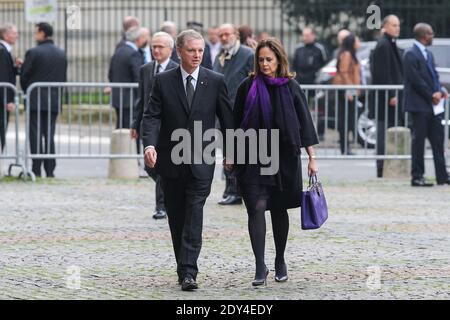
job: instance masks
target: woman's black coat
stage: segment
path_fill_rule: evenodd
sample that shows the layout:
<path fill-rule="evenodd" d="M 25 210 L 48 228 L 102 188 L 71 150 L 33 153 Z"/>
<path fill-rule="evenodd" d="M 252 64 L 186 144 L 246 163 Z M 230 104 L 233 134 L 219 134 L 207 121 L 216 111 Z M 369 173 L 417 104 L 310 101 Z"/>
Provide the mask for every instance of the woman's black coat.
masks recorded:
<path fill-rule="evenodd" d="M 276 209 L 285 209 L 296 208 L 301 205 L 302 181 L 302 167 L 300 155 L 288 155 L 285 148 L 282 144 L 282 137 L 280 137 L 280 163 L 278 173 L 274 176 L 260 176 L 260 166 L 256 165 L 245 165 L 239 164 L 235 165 L 234 174 L 238 180 L 239 184 L 245 183 L 257 186 L 262 184 L 274 187 L 272 195 L 268 202 L 267 210 Z M 309 111 L 305 96 L 298 83 L 294 80 L 290 80 L 288 86 L 293 98 L 295 110 L 299 121 L 301 146 L 305 148 L 311 146 L 318 144 L 318 139 L 311 115 Z M 233 112 L 235 129 L 240 128 L 243 118 L 246 98 L 252 84 L 253 79 L 249 76 L 241 84 L 238 89 Z M 268 89 L 272 104 L 272 109 L 274 113 L 278 112 L 283 106 L 279 105 L 280 99 L 277 99 L 278 90 L 273 87 L 268 87 Z M 239 147 L 245 147 L 246 154 L 248 154 L 248 144 Z"/>

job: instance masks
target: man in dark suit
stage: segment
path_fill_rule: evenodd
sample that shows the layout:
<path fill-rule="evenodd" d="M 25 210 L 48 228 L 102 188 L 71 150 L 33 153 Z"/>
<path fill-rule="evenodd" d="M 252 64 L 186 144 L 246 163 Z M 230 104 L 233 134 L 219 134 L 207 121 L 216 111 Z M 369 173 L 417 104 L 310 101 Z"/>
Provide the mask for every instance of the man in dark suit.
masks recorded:
<path fill-rule="evenodd" d="M 109 70 L 109 81 L 113 83 L 138 83 L 139 79 L 139 70 L 143 63 L 143 58 L 138 49 L 145 43 L 146 39 L 145 35 L 140 27 L 131 27 L 126 33 L 126 40 L 125 45 L 119 47 L 112 57 Z M 112 105 L 116 112 L 116 129 L 127 129 L 131 127 L 132 117 L 131 112 L 137 97 L 137 89 L 121 88 L 112 88 Z"/>
<path fill-rule="evenodd" d="M 400 21 L 398 17 L 394 15 L 388 15 L 383 22 L 384 35 L 379 39 L 371 59 L 371 66 L 373 81 L 373 85 L 399 85 L 403 84 L 403 70 L 401 54 L 396 43 L 397 39 L 400 35 Z M 388 102 L 385 98 L 385 92 L 380 92 L 378 96 L 378 111 L 372 110 L 372 118 L 378 116 L 377 121 L 377 155 L 385 155 L 385 138 L 386 128 L 403 125 L 403 113 L 401 109 L 402 94 L 391 89 L 388 93 Z M 383 175 L 383 170 L 384 160 L 377 160 L 377 177 L 381 178 Z M 386 114 L 386 107 L 388 112 Z"/>
<path fill-rule="evenodd" d="M 156 74 L 178 67 L 177 63 L 173 62 L 170 58 L 174 44 L 172 37 L 168 34 L 164 32 L 158 32 L 153 37 L 151 45 L 155 60 L 146 64 L 140 68 L 138 96 L 134 109 L 134 119 L 131 128 L 131 137 L 138 140 L 141 135 L 141 126 L 144 108 L 148 104 L 154 80 Z M 155 213 L 153 216 L 154 219 L 161 219 L 166 218 L 166 211 L 164 203 L 164 194 L 161 185 L 161 180 L 160 176 L 156 174 L 155 170 L 146 166 L 145 169 L 148 174 L 156 183 L 155 191 L 156 207 Z"/>
<path fill-rule="evenodd" d="M 222 46 L 222 50 L 217 56 L 214 63 L 213 71 L 223 74 L 229 91 L 229 95 L 232 105 L 234 105 L 237 90 L 242 81 L 247 77 L 254 67 L 254 55 L 253 50 L 248 47 L 241 45 L 239 38 L 239 31 L 234 25 L 226 23 L 220 26 L 219 31 L 219 36 Z M 222 200 L 218 202 L 221 205 L 233 205 L 242 203 L 242 199 L 238 192 L 236 180 L 232 178 L 229 171 L 224 170 L 226 181 L 226 185 Z"/>
<path fill-rule="evenodd" d="M 201 136 L 207 130 L 215 128 L 216 115 L 220 122 L 224 137 L 226 129 L 233 129 L 233 117 L 227 89 L 223 76 L 200 66 L 205 44 L 203 37 L 195 30 L 185 30 L 178 36 L 176 46 L 181 63 L 180 67 L 156 75 L 149 103 L 144 112 L 143 129 L 143 138 L 145 149 L 145 160 L 149 167 L 156 167 L 156 171 L 162 178 L 165 202 L 177 265 L 177 271 L 182 290 L 189 291 L 198 288 L 196 281 L 198 270 L 197 262 L 200 252 L 202 241 L 203 208 L 206 200 L 210 193 L 215 164 L 207 164 L 203 158 L 199 165 L 187 159 L 184 163 L 175 164 L 178 160 L 171 157 L 172 150 L 180 143 L 172 140 L 172 135 L 175 131 L 184 130 L 194 138 L 194 122 L 201 123 Z M 204 150 L 208 143 L 203 141 L 191 141 L 191 149 L 183 151 L 183 158 Z M 193 149 L 192 145 L 201 146 L 201 150 Z"/>
<path fill-rule="evenodd" d="M 30 85 L 36 82 L 67 82 L 67 59 L 64 51 L 54 45 L 52 38 L 53 34 L 53 27 L 46 22 L 36 24 L 35 37 L 38 46 L 27 51 L 25 57 L 21 73 L 21 85 L 23 90 L 26 91 Z M 33 89 L 30 99 L 30 149 L 32 154 L 55 154 L 55 148 L 54 138 L 56 121 L 61 108 L 62 94 L 58 88 L 51 88 L 49 95 L 48 88 Z M 43 161 L 44 168 L 46 172 L 46 176 L 50 178 L 54 177 L 54 172 L 56 165 L 56 160 L 53 158 L 45 159 L 33 159 L 32 170 L 37 177 L 41 177 L 41 166 Z"/>
<path fill-rule="evenodd" d="M 0 82 L 4 82 L 9 83 L 15 86 L 16 84 L 16 76 L 18 73 L 18 68 L 21 63 L 21 59 L 13 60 L 11 53 L 12 47 L 17 41 L 19 34 L 15 25 L 7 23 L 0 26 Z M 0 151 L 3 151 L 6 144 L 6 133 L 9 120 L 9 113 L 15 110 L 14 97 L 14 93 L 11 89 L 0 88 Z"/>
<path fill-rule="evenodd" d="M 427 47 L 432 45 L 434 34 L 432 27 L 424 23 L 420 23 L 415 26 L 414 32 L 415 39 L 413 48 L 409 49 L 404 56 L 404 103 L 405 111 L 410 113 L 412 120 L 412 186 L 425 187 L 434 186 L 426 181 L 424 177 L 425 168 L 424 161 L 425 139 L 428 138 L 432 147 L 436 174 L 437 185 L 450 184 L 449 176 L 446 170 L 444 151 L 444 127 L 442 126 L 443 112 L 438 111 L 437 107 L 442 99 L 448 99 L 448 94 L 445 89 L 441 86 L 434 62 L 434 57 Z"/>

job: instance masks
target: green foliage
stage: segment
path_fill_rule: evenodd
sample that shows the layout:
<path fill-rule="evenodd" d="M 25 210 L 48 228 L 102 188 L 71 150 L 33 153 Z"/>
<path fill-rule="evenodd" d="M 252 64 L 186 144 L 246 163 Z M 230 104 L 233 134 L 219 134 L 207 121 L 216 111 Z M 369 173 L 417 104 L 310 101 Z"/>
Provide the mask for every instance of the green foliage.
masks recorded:
<path fill-rule="evenodd" d="M 96 105 L 100 104 L 105 105 L 109 104 L 110 98 L 110 96 L 108 95 L 96 92 L 92 92 L 94 93 L 70 93 L 69 98 L 70 104 L 74 105 L 77 104 L 85 104 Z"/>

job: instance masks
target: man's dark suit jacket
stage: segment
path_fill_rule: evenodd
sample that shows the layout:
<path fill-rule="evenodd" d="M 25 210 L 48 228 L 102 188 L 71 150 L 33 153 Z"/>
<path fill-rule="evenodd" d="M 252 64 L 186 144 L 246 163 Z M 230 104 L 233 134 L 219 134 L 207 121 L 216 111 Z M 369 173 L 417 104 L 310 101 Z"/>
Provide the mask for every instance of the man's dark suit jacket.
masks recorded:
<path fill-rule="evenodd" d="M 187 129 L 194 138 L 194 121 L 202 121 L 202 135 L 206 130 L 215 128 L 216 115 L 220 122 L 225 141 L 225 130 L 234 128 L 232 109 L 223 75 L 216 73 L 200 66 L 196 88 L 191 107 L 189 109 L 180 67 L 168 71 L 161 73 L 156 76 L 149 103 L 144 112 L 143 129 L 143 141 L 145 147 L 155 146 L 158 153 L 158 157 L 155 170 L 164 178 L 179 178 L 183 170 L 183 165 L 175 165 L 171 159 L 172 148 L 180 142 L 171 140 L 171 134 L 178 129 Z M 198 179 L 212 180 L 214 172 L 215 164 L 205 164 L 202 160 L 202 164 L 191 164 L 190 168 L 194 177 Z M 202 150 L 210 143 L 202 142 Z"/>
<path fill-rule="evenodd" d="M 150 95 L 153 85 L 155 73 L 155 69 L 156 61 L 151 61 L 140 68 L 139 80 L 138 95 L 134 109 L 133 116 L 133 122 L 131 128 L 135 129 L 139 134 L 142 120 L 143 117 L 144 107 L 148 105 Z M 172 69 L 178 67 L 177 63 L 171 60 L 170 60 L 164 71 L 167 71 Z"/>
<path fill-rule="evenodd" d="M 372 81 L 374 85 L 403 85 L 403 70 L 401 52 L 393 41 L 393 38 L 387 34 L 384 34 L 379 40 L 371 58 Z M 385 114 L 386 105 L 385 96 L 385 92 L 380 92 L 378 98 L 378 118 L 383 121 L 386 119 Z M 395 90 L 392 90 L 388 92 L 388 120 L 393 123 L 395 119 L 395 108 L 389 106 L 389 100 L 397 96 Z M 399 99 L 403 98 L 400 90 L 398 94 Z M 401 108 L 401 99 L 398 105 L 399 110 Z M 376 116 L 374 111 L 373 118 Z"/>
<path fill-rule="evenodd" d="M 4 45 L 0 43 L 0 82 L 6 82 L 11 84 L 15 86 L 16 82 L 17 69 L 15 65 L 11 55 L 4 46 Z M 11 90 L 6 90 L 6 104 L 11 103 L 9 102 L 14 102 L 14 92 Z M 5 108 L 3 105 L 5 101 L 5 89 L 0 87 L 0 107 Z M 4 119 L 0 119 L 2 121 Z"/>
<path fill-rule="evenodd" d="M 22 66 L 21 77 L 20 81 L 23 90 L 26 91 L 29 86 L 36 82 L 67 82 L 67 69 L 68 63 L 65 52 L 53 44 L 53 40 L 44 40 L 35 47 L 26 52 L 24 62 Z M 58 113 L 60 108 L 62 97 L 62 92 L 57 88 L 51 88 L 50 101 L 49 101 L 47 88 L 40 89 L 40 111 L 47 111 L 49 110 L 53 113 Z M 34 89 L 31 94 L 30 111 L 38 111 L 38 107 L 39 89 Z"/>
<path fill-rule="evenodd" d="M 404 66 L 404 110 L 407 112 L 425 112 L 429 113 L 433 112 L 432 97 L 435 92 L 433 84 L 433 78 L 431 72 L 427 66 L 427 61 L 418 47 L 415 44 L 413 47 L 405 52 L 403 64 Z M 430 51 L 429 57 L 432 61 L 433 66 L 435 66 L 434 57 Z"/>
<path fill-rule="evenodd" d="M 111 83 L 138 83 L 139 79 L 139 70 L 143 63 L 143 58 L 139 51 L 125 44 L 119 47 L 114 54 L 111 60 L 108 77 Z M 124 109 L 128 109 L 134 106 L 134 103 L 137 98 L 137 89 L 132 90 L 128 89 L 112 88 L 112 106 L 119 110 L 121 103 Z M 131 92 L 133 92 L 133 99 L 130 101 Z M 121 91 L 122 93 L 122 99 L 121 96 Z"/>

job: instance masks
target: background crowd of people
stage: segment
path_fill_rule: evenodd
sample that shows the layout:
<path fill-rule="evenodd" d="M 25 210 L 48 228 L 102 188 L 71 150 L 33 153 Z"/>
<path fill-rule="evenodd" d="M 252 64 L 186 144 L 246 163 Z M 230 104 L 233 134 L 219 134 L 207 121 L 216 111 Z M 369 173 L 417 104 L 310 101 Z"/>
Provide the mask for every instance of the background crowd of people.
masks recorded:
<path fill-rule="evenodd" d="M 156 184 L 155 192 L 156 206 L 153 219 L 168 218 L 177 266 L 178 281 L 183 291 L 197 290 L 198 259 L 202 244 L 203 207 L 210 193 L 215 164 L 173 164 L 171 153 L 175 143 L 171 138 L 173 131 L 181 127 L 192 133 L 194 121 L 202 121 L 202 131 L 218 127 L 217 118 L 224 136 L 226 129 L 277 129 L 280 133 L 279 153 L 280 169 L 269 176 L 261 173 L 262 163 L 235 164 L 224 156 L 224 170 L 226 185 L 220 205 L 245 204 L 248 216 L 248 229 L 255 260 L 255 276 L 252 286 L 265 285 L 269 270 L 265 263 L 266 211 L 271 212 L 276 254 L 274 264 L 276 282 L 288 281 L 285 251 L 289 229 L 288 209 L 301 207 L 302 177 L 301 147 L 308 153 L 308 176 L 313 177 L 318 171 L 314 146 L 319 142 L 308 104 L 308 98 L 300 86 L 315 83 L 316 74 L 330 59 L 326 48 L 316 41 L 316 34 L 312 28 L 303 29 L 303 43 L 296 48 L 291 69 L 286 51 L 279 40 L 261 33 L 255 40 L 250 26 L 238 26 L 228 23 L 207 29 L 205 38 L 202 24 L 192 20 L 181 33 L 172 21 L 163 22 L 159 31 L 153 34 L 134 16 L 123 19 L 123 34 L 111 58 L 108 78 L 111 83 L 140 83 L 136 89 L 108 88 L 104 91 L 111 95 L 111 104 L 116 112 L 116 129 L 129 129 L 139 148 L 142 142 L 144 147 L 145 169 Z M 430 25 L 421 22 L 414 27 L 414 46 L 402 54 L 396 44 L 400 31 L 400 19 L 391 14 L 384 19 L 382 32 L 370 60 L 374 84 L 393 85 L 405 84 L 403 95 L 388 92 L 380 102 L 379 111 L 388 104 L 388 112 L 380 112 L 377 118 L 378 135 L 377 154 L 385 154 L 384 128 L 403 124 L 403 112 L 411 113 L 412 153 L 412 186 L 423 187 L 433 186 L 425 179 L 424 161 L 425 139 L 430 139 L 435 163 L 437 185 L 450 184 L 450 179 L 445 166 L 443 114 L 436 109 L 449 95 L 440 83 L 432 53 L 427 48 L 433 44 L 434 31 Z M 11 49 L 18 37 L 18 30 L 12 23 L 0 26 L 0 81 L 15 84 L 18 74 L 23 91 L 36 82 L 65 82 L 67 78 L 67 59 L 64 51 L 54 45 L 52 26 L 47 23 L 38 23 L 35 30 L 36 47 L 28 50 L 23 61 L 12 57 Z M 30 96 L 30 153 L 55 154 L 54 134 L 57 118 L 61 110 L 61 96 L 57 89 L 43 88 L 39 95 L 35 93 Z M 358 37 L 348 30 L 341 30 L 338 35 L 339 48 L 335 51 L 336 73 L 330 82 L 334 85 L 358 86 L 366 83 L 364 71 L 357 55 L 360 44 Z M 352 155 L 348 141 L 349 130 L 354 132 L 354 111 L 363 91 L 357 90 L 340 90 L 338 96 L 339 112 L 337 116 L 341 154 Z M 8 113 L 14 110 L 14 96 L 4 89 L 1 97 L 1 142 L 4 147 Z M 46 159 L 33 159 L 32 170 L 39 178 L 43 164 L 47 177 L 54 177 L 56 161 L 50 157 Z M 383 173 L 383 161 L 377 161 L 377 173 L 380 178 Z M 254 150 L 245 143 L 241 146 L 247 155 Z"/>
<path fill-rule="evenodd" d="M 180 63 L 175 46 L 175 41 L 180 29 L 174 21 L 164 21 L 155 35 L 147 28 L 143 27 L 138 18 L 129 15 L 122 20 L 123 35 L 117 44 L 111 57 L 108 78 L 111 83 L 142 83 L 143 73 L 141 68 L 151 62 L 154 74 L 169 69 Z M 16 85 L 16 76 L 20 76 L 21 89 L 25 91 L 33 82 L 64 82 L 67 78 L 67 59 L 63 51 L 55 46 L 53 39 L 53 27 L 47 23 L 37 23 L 35 39 L 38 45 L 26 53 L 24 60 L 11 55 L 11 51 L 19 36 L 19 31 L 14 24 L 6 23 L 0 27 L 0 81 Z M 184 28 L 196 30 L 204 36 L 206 43 L 201 66 L 224 75 L 233 103 L 239 83 L 253 70 L 254 52 L 258 44 L 271 36 L 264 31 L 255 36 L 251 27 L 246 25 L 238 26 L 226 24 L 205 29 L 202 23 L 190 20 Z M 349 30 L 343 29 L 336 34 L 338 46 L 332 53 L 325 45 L 318 42 L 314 28 L 307 27 L 302 30 L 302 41 L 293 52 L 290 70 L 296 73 L 295 80 L 301 85 L 315 84 L 318 72 L 332 59 L 336 58 L 336 73 L 330 83 L 336 85 L 367 85 L 365 72 L 357 54 L 360 44 L 358 37 Z M 389 15 L 384 19 L 378 42 L 370 57 L 371 85 L 401 85 L 408 82 L 407 76 L 410 65 L 405 65 L 404 52 L 396 45 L 401 29 L 401 19 L 394 15 Z M 30 121 L 30 147 L 32 153 L 54 153 L 54 127 L 61 108 L 56 90 L 51 89 L 51 107 L 44 98 L 39 112 L 51 112 L 51 117 L 38 115 L 36 97 L 32 97 Z M 111 103 L 116 113 L 116 128 L 130 128 L 140 150 L 139 118 L 146 103 L 145 90 L 151 90 L 151 80 L 141 89 L 125 90 L 118 88 L 104 90 L 111 95 Z M 377 108 L 376 123 L 377 127 L 376 148 L 377 155 L 386 154 L 385 139 L 386 129 L 398 125 L 412 125 L 404 123 L 404 113 L 411 105 L 405 106 L 404 93 L 390 90 L 386 101 L 384 93 L 377 98 Z M 354 155 L 349 138 L 350 133 L 355 140 L 355 110 L 364 98 L 364 91 L 339 91 L 338 102 L 337 126 L 341 154 Z M 2 151 L 6 143 L 5 134 L 9 120 L 9 115 L 14 109 L 14 96 L 11 90 L 0 90 L 0 99 L 3 105 L 0 109 L 0 141 Z M 236 183 L 225 171 L 226 187 L 220 204 L 226 205 L 243 203 L 236 189 Z M 56 163 L 53 158 L 33 161 L 33 172 L 40 177 L 42 162 L 48 177 L 52 177 Z M 438 103 L 440 99 L 448 97 L 445 88 L 436 84 L 433 102 Z M 427 64 L 434 84 L 439 82 L 434 65 Z M 383 160 L 377 160 L 377 177 L 383 177 Z M 435 131 L 442 131 L 438 126 L 428 135 L 432 138 L 439 135 Z M 413 154 L 422 154 L 413 147 Z M 44 88 L 41 96 L 46 97 L 46 93 Z M 311 89 L 308 98 L 315 94 Z M 41 130 L 49 126 L 50 130 Z M 386 114 L 385 105 L 389 106 Z M 427 62 L 435 60 L 431 57 Z M 421 176 L 416 172 L 415 177 Z"/>

